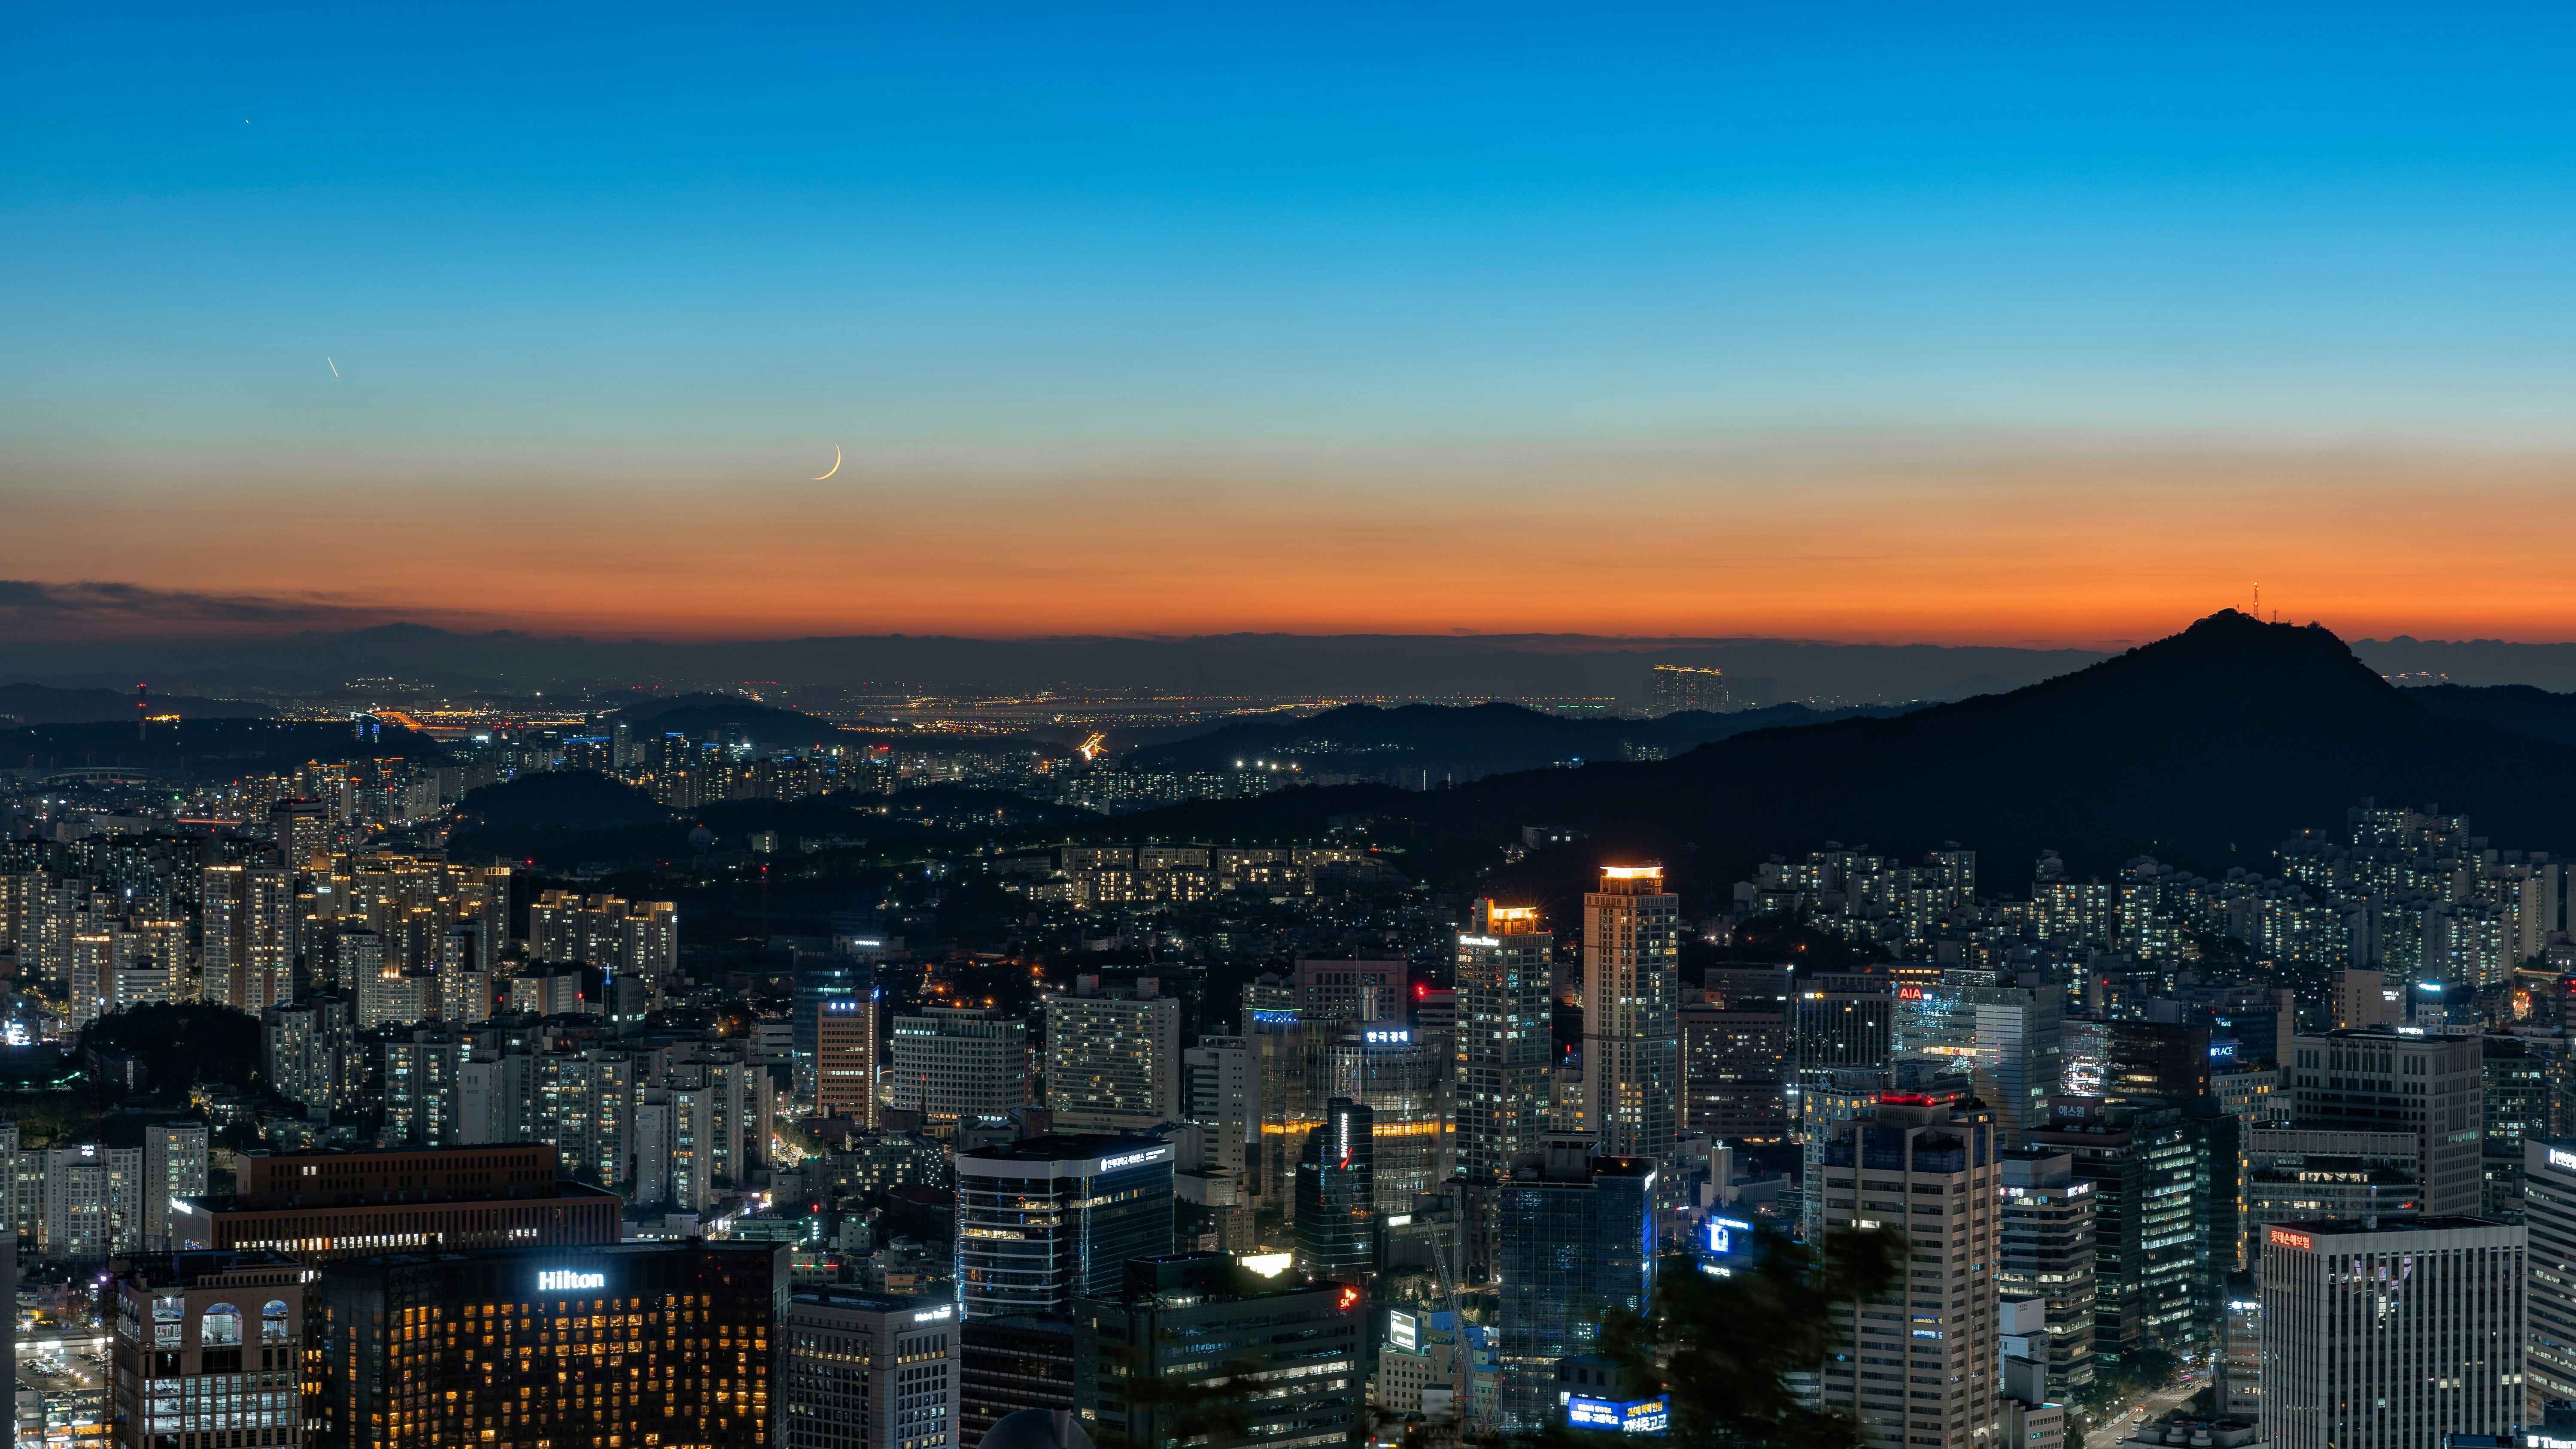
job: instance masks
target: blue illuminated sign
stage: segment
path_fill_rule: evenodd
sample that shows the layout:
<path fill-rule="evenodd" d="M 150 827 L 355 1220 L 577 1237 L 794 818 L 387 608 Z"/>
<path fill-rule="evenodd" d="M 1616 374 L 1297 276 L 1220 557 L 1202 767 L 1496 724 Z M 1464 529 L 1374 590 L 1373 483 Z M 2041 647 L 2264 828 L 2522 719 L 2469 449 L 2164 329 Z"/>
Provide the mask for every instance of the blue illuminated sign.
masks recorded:
<path fill-rule="evenodd" d="M 2239 1044 L 2235 1040 L 2225 1039 L 2212 1039 L 2209 1048 L 2209 1055 L 2212 1060 L 2231 1061 L 2236 1058 Z"/>
<path fill-rule="evenodd" d="M 1254 1009 L 1251 1013 L 1251 1018 L 1256 1024 L 1267 1025 L 1287 1025 L 1299 1023 L 1302 1018 L 1300 1012 L 1294 1009 Z"/>
<path fill-rule="evenodd" d="M 1568 1426 L 1575 1428 L 1616 1431 L 1630 1434 L 1665 1434 L 1669 1428 L 1668 1399 L 1660 1395 L 1652 1398 L 1630 1401 L 1613 1401 L 1571 1395 L 1565 1400 Z"/>

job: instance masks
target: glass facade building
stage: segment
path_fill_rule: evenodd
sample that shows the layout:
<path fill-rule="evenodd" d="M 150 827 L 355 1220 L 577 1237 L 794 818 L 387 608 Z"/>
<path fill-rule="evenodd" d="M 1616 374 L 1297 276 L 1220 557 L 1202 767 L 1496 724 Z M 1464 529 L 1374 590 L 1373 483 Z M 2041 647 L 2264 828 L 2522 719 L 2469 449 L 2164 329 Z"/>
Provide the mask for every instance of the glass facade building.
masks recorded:
<path fill-rule="evenodd" d="M 956 1273 L 961 1310 L 968 1316 L 1070 1312 L 1075 1297 L 1115 1292 L 1125 1260 L 1170 1252 L 1174 1230 L 1174 1148 L 1157 1138 L 1112 1134 L 1056 1134 L 970 1149 L 957 1154 Z"/>

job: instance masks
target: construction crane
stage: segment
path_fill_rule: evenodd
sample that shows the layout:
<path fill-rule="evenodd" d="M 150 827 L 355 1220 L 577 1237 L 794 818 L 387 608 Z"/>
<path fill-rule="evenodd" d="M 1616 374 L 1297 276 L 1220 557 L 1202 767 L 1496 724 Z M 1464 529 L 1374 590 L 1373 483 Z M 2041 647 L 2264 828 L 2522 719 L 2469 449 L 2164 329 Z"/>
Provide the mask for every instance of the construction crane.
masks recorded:
<path fill-rule="evenodd" d="M 1474 1416 L 1474 1397 L 1472 1391 L 1473 1361 L 1467 1325 L 1451 1268 L 1441 1225 L 1435 1218 L 1429 1225 L 1428 1234 L 1438 1280 L 1451 1319 L 1453 1404 L 1452 1435 L 1461 1438 L 1468 1434 L 1483 1434 L 1488 1427 Z M 1463 1222 L 1464 1204 L 1462 1193 L 1452 1214 L 1453 1220 Z"/>

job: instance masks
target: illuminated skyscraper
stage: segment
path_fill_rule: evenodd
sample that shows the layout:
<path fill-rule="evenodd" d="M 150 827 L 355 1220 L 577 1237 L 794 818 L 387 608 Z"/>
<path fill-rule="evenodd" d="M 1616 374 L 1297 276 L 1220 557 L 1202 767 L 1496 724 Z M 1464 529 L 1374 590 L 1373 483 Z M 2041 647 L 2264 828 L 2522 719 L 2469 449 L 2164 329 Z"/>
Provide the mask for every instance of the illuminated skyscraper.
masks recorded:
<path fill-rule="evenodd" d="M 1874 1115 L 1840 1125 L 1823 1161 L 1821 1216 L 1828 1227 L 1895 1228 L 1905 1235 L 1910 1261 L 1944 1266 L 1907 1279 L 1878 1298 L 1837 1309 L 1844 1349 L 1828 1360 L 1823 1376 L 1824 1403 L 1859 1420 L 1861 1443 L 1871 1449 L 1924 1445 L 1958 1449 L 1994 1443 L 2000 1372 L 1997 1275 L 2001 1268 L 2000 1187 L 1993 1114 L 1979 1104 L 1942 1093 L 1888 1092 Z"/>
<path fill-rule="evenodd" d="M 1501 907 L 1483 899 L 1476 904 L 1472 930 L 1459 936 L 1456 968 L 1455 1113 L 1459 1172 L 1472 1184 L 1507 1180 L 1516 1157 L 1535 1150 L 1547 1124 L 1551 1085 L 1550 970 L 1554 935 L 1539 930 L 1539 913 L 1534 907 Z"/>
<path fill-rule="evenodd" d="M 1679 896 L 1663 892 L 1663 868 L 1651 866 L 1604 866 L 1599 890 L 1585 897 L 1584 1121 L 1610 1155 L 1658 1157 L 1674 1142 L 1681 1085 L 1678 966 Z"/>
<path fill-rule="evenodd" d="M 1346 1028 L 1331 1055 L 1330 1089 L 1333 1098 L 1357 1101 L 1373 1114 L 1375 1204 L 1382 1213 L 1410 1213 L 1417 1195 L 1435 1190 L 1453 1174 L 1450 1152 L 1449 1057 L 1437 1047 L 1418 1042 L 1412 1030 L 1401 1026 Z"/>
<path fill-rule="evenodd" d="M 1326 1104 L 1323 1123 L 1309 1133 L 1296 1170 L 1296 1268 L 1312 1280 L 1360 1281 L 1375 1271 L 1375 1228 L 1380 1216 L 1375 1209 L 1373 1113 L 1366 1107 L 1338 1097 Z"/>
<path fill-rule="evenodd" d="M 890 1072 L 886 1080 L 885 1107 L 922 1113 L 933 1136 L 951 1136 L 959 1121 L 979 1117 L 998 1118 L 1029 1103 L 1027 1024 L 988 1010 L 930 1008 L 917 1015 L 893 1018 Z"/>
<path fill-rule="evenodd" d="M 1500 1190 L 1500 1239 L 1497 1343 L 1504 1417 L 1513 1425 L 1535 1428 L 1556 1412 L 1556 1366 L 1563 1358 L 1596 1351 L 1603 1314 L 1614 1309 L 1643 1310 L 1655 1275 L 1653 1209 L 1657 1164 L 1645 1158 L 1597 1156 L 1590 1133 L 1543 1133 L 1539 1150 L 1515 1162 L 1511 1181 Z"/>
<path fill-rule="evenodd" d="M 1155 995 L 1152 981 L 1139 982 L 1132 995 L 1051 995 L 1045 998 L 1046 1101 L 1058 1126 L 1115 1129 L 1146 1127 L 1178 1117 L 1181 1057 L 1179 1001 Z"/>
<path fill-rule="evenodd" d="M 777 1245 L 691 1241 L 391 1255 L 328 1263 L 309 1292 L 320 1326 L 321 1392 L 310 1405 L 322 1443 L 385 1446 L 626 1443 L 764 1449 L 782 1442 L 774 1418 L 781 1396 L 776 1377 L 783 1355 L 772 1345 L 788 1302 L 787 1252 Z"/>
<path fill-rule="evenodd" d="M 879 1002 L 873 986 L 866 994 L 855 998 L 832 998 L 816 1003 L 816 1110 L 819 1115 L 854 1118 L 873 1130 L 877 1123 L 877 1053 Z"/>

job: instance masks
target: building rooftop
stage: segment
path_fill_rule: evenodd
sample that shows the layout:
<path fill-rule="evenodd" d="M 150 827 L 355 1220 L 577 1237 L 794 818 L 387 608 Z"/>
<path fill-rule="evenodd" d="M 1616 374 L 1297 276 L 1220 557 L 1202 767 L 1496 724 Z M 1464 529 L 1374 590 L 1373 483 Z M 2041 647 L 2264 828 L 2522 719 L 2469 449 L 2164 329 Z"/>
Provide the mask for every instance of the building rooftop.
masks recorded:
<path fill-rule="evenodd" d="M 1050 1133 L 1044 1135 L 972 1148 L 958 1154 L 961 1158 L 992 1161 L 1050 1162 L 1112 1155 L 1125 1151 L 1168 1146 L 1162 1138 L 1132 1133 Z"/>
<path fill-rule="evenodd" d="M 2310 1219 L 2277 1222 L 2266 1225 L 2272 1230 L 2318 1235 L 2351 1235 L 2424 1232 L 2512 1227 L 2497 1219 L 2459 1215 L 2445 1216 L 2398 1216 L 2358 1219 Z"/>

